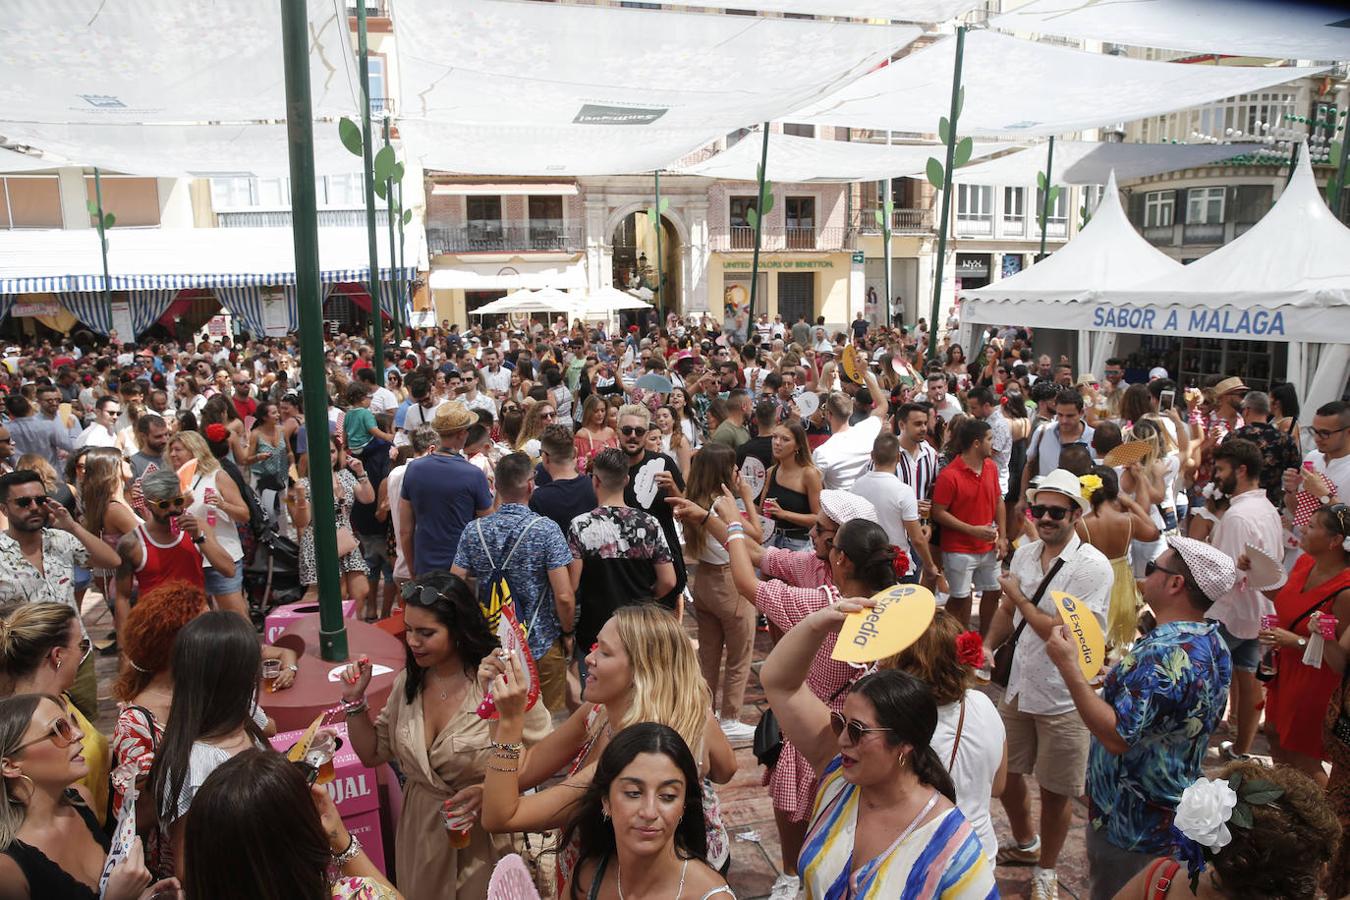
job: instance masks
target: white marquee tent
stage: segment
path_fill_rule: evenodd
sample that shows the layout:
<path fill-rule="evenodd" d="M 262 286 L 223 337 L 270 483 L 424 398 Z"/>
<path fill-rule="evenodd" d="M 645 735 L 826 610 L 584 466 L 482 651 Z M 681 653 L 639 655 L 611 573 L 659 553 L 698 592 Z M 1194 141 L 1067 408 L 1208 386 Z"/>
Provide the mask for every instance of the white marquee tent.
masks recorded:
<path fill-rule="evenodd" d="M 1326 67 L 1234 67 L 1145 61 L 1086 52 L 1018 39 L 989 31 L 973 31 L 966 36 L 962 76 L 966 96 L 957 131 L 962 136 L 1056 135 L 1166 113 L 1253 91 L 1323 71 Z M 806 104 L 785 119 L 796 122 L 926 133 L 935 133 L 939 118 L 948 116 L 956 38 L 949 37 L 855 80 L 828 97 Z"/>

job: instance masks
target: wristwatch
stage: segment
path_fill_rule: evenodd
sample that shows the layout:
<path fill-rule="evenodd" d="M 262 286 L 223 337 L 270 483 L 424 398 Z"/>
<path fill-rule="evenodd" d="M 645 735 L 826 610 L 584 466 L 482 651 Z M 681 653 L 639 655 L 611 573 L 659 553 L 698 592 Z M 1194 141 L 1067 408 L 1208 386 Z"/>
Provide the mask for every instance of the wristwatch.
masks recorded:
<path fill-rule="evenodd" d="M 205 539 L 204 535 L 199 535 L 192 538 L 192 542 L 196 545 L 200 545 L 204 543 Z"/>
<path fill-rule="evenodd" d="M 1307 640 L 1300 636 L 1297 640 L 1297 647 L 1301 649 L 1306 648 Z"/>

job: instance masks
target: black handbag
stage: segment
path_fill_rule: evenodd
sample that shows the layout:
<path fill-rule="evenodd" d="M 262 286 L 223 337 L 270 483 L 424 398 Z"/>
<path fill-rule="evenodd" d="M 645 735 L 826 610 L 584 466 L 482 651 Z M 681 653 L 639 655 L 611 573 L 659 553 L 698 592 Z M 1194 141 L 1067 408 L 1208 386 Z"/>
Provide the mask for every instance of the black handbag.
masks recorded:
<path fill-rule="evenodd" d="M 752 751 L 757 761 L 764 766 L 770 768 L 775 767 L 783 748 L 783 738 L 775 714 L 771 708 L 765 707 L 762 711 L 760 720 L 755 728 L 752 745 Z"/>
<path fill-rule="evenodd" d="M 990 677 L 993 683 L 1006 688 L 1010 679 L 1012 664 L 1017 643 L 1028 624 L 1026 617 L 1014 632 L 1010 639 L 1004 642 L 995 652 Z M 1061 557 L 1042 580 L 1030 601 L 1033 606 L 1038 606 L 1051 581 L 1066 561 Z"/>

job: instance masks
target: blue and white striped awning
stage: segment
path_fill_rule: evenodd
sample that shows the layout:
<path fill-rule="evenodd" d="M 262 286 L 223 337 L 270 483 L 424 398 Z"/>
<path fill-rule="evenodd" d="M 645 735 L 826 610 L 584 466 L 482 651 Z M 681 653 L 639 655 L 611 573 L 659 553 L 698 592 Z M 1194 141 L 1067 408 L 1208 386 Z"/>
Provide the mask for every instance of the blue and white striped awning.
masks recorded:
<path fill-rule="evenodd" d="M 113 291 L 205 289 L 276 286 L 294 286 L 296 273 L 292 272 L 149 275 L 112 275 L 109 280 Z M 0 278 L 0 294 L 81 292 L 102 294 L 104 287 L 104 277 L 99 275 L 70 275 L 9 278 Z M 368 268 L 320 270 L 320 282 L 326 284 L 350 282 L 368 283 Z M 395 269 L 381 268 L 379 275 L 380 282 L 392 282 L 395 277 Z M 401 280 L 408 281 L 416 277 L 416 268 L 397 270 Z"/>

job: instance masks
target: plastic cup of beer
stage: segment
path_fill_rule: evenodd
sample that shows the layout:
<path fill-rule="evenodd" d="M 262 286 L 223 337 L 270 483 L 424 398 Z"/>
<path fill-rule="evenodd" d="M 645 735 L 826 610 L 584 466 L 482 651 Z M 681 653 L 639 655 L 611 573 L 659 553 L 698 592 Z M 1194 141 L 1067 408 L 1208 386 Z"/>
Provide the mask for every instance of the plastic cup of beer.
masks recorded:
<path fill-rule="evenodd" d="M 449 847 L 453 849 L 463 849 L 469 847 L 473 820 L 471 816 L 452 816 L 448 808 L 444 806 L 442 810 L 443 823 L 447 831 Z"/>
<path fill-rule="evenodd" d="M 305 762 L 318 771 L 314 783 L 322 785 L 332 782 L 335 776 L 333 759 L 338 747 L 338 737 L 331 729 L 321 729 L 315 732 L 305 756 Z"/>
<path fill-rule="evenodd" d="M 267 686 L 268 692 L 275 692 L 275 684 L 281 673 L 282 669 L 282 662 L 278 659 L 265 659 L 262 664 L 262 677 Z"/>

